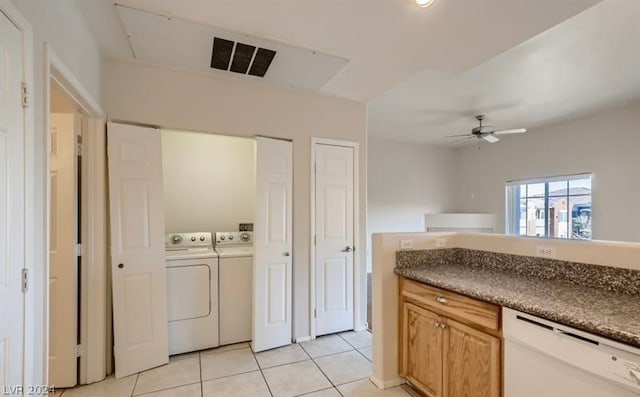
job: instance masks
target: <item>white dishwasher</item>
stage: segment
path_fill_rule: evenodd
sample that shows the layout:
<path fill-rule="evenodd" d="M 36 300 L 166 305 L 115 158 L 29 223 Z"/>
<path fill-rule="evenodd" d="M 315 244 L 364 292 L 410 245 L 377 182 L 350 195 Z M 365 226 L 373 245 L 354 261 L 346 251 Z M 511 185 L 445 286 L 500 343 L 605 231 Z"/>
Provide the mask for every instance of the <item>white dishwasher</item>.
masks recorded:
<path fill-rule="evenodd" d="M 640 349 L 635 348 L 527 314 L 503 308 L 503 330 L 505 342 L 504 369 L 505 397 L 640 397 Z"/>

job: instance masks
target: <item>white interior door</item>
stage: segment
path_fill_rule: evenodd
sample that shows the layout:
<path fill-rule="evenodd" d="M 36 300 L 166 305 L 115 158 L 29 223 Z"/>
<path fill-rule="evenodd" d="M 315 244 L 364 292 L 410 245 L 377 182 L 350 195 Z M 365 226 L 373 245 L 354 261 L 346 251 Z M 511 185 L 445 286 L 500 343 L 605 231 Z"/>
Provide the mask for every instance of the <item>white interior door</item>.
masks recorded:
<path fill-rule="evenodd" d="M 164 243 L 164 218 L 160 132 L 154 129 L 113 123 L 108 123 L 108 152 L 113 306 L 115 371 L 117 378 L 168 363 L 167 292 Z"/>
<path fill-rule="evenodd" d="M 349 147 L 315 144 L 316 172 L 315 200 L 316 246 L 315 267 L 316 293 L 316 335 L 321 335 L 354 329 L 354 149 Z"/>
<path fill-rule="evenodd" d="M 77 362 L 76 355 L 77 333 L 77 298 L 78 294 L 76 245 L 77 241 L 77 158 L 75 152 L 76 138 L 79 134 L 81 126 L 79 115 L 55 113 L 50 115 L 50 189 L 51 193 L 50 204 L 50 231 L 49 252 L 50 258 L 49 293 L 49 384 L 59 387 L 71 387 L 77 384 Z"/>
<path fill-rule="evenodd" d="M 253 325 L 253 348 L 256 352 L 290 344 L 292 339 L 292 163 L 292 142 L 259 137 L 256 144 L 256 206 L 254 236 L 254 285 L 253 308 L 254 312 Z"/>
<path fill-rule="evenodd" d="M 23 385 L 23 366 L 24 298 L 21 286 L 21 273 L 24 267 L 25 182 L 24 156 L 25 148 L 24 137 L 25 133 L 24 114 L 21 97 L 21 83 L 23 79 L 23 62 L 22 33 L 0 10 L 0 386 L 3 392 L 9 395 L 17 394 L 16 386 Z"/>

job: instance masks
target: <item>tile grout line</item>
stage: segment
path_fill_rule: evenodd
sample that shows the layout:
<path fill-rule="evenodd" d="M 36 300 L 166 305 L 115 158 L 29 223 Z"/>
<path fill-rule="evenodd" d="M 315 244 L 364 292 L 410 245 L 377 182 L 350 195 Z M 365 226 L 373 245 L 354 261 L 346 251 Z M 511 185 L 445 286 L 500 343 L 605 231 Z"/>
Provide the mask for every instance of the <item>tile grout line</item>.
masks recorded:
<path fill-rule="evenodd" d="M 273 392 L 272 392 L 268 382 L 267 381 L 262 368 L 258 360 L 257 359 L 256 353 L 252 350 L 254 349 L 250 347 L 250 350 L 253 355 L 254 359 L 255 360 L 261 375 L 266 386 L 270 396 L 273 397 Z"/>
<path fill-rule="evenodd" d="M 355 349 L 358 353 L 362 355 L 365 359 L 371 363 L 372 363 L 372 360 L 370 359 L 363 353 L 358 349 Z"/>
<path fill-rule="evenodd" d="M 203 387 L 202 370 L 202 362 L 201 353 L 200 351 L 198 352 L 199 364 L 200 383 L 200 385 L 201 397 L 204 397 Z"/>
<path fill-rule="evenodd" d="M 151 391 L 136 395 L 133 397 L 139 397 L 146 396 L 150 394 L 153 394 L 166 391 L 193 385 L 200 383 L 201 382 L 193 382 L 185 384 L 170 387 Z"/>
<path fill-rule="evenodd" d="M 316 361 L 314 360 L 316 359 L 311 359 L 311 360 L 318 369 L 325 377 L 330 383 L 335 389 L 336 387 L 336 386 L 333 382 L 320 367 Z"/>
<path fill-rule="evenodd" d="M 135 380 L 133 388 L 132 388 L 130 396 L 132 397 L 134 395 L 136 387 L 139 379 L 140 373 L 139 371 L 136 375 L 136 380 Z M 115 379 L 115 375 L 114 373 L 114 377 Z"/>
<path fill-rule="evenodd" d="M 331 354 L 327 354 L 326 356 L 315 357 L 311 357 L 311 354 L 303 347 L 305 346 L 300 345 L 305 352 L 311 359 L 313 363 L 329 382 L 338 393 L 339 394 L 344 397 L 342 393 L 329 377 L 324 372 L 320 367 L 316 361 L 316 359 L 321 358 L 334 356 L 340 354 L 349 352 L 355 350 L 359 350 L 355 348 L 351 350 L 347 350 L 340 352 Z M 350 343 L 346 341 L 343 337 L 338 334 L 339 337 L 346 342 L 348 346 L 354 347 Z"/>
<path fill-rule="evenodd" d="M 336 390 L 342 397 L 342 394 L 338 391 L 336 387 L 332 386 L 325 388 L 314 391 L 308 392 L 306 392 L 302 394 L 298 394 L 292 397 L 300 397 L 309 396 L 309 395 L 324 391 L 329 390 Z"/>
<path fill-rule="evenodd" d="M 356 350 L 360 349 L 361 348 L 367 348 L 372 346 L 372 345 L 357 347 L 341 335 L 341 333 L 338 333 L 337 335 L 348 344 L 354 348 Z M 371 333 L 368 331 L 359 331 L 362 332 L 366 332 Z M 346 331 L 349 332 L 357 332 L 355 331 Z"/>

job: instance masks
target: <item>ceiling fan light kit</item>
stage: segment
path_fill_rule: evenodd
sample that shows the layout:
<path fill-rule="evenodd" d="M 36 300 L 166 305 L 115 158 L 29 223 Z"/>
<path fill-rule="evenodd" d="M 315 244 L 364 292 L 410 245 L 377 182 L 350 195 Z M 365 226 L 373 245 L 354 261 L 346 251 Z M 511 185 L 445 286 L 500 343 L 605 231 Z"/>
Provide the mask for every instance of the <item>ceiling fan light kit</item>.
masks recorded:
<path fill-rule="evenodd" d="M 431 6 L 435 1 L 436 0 L 415 0 L 415 2 L 419 7 L 424 8 Z"/>
<path fill-rule="evenodd" d="M 465 142 L 470 139 L 482 139 L 490 143 L 494 143 L 500 140 L 496 135 L 517 134 L 528 131 L 524 128 L 509 129 L 499 130 L 492 126 L 482 124 L 486 116 L 481 114 L 474 117 L 479 122 L 479 126 L 473 128 L 469 134 L 462 134 L 447 136 L 447 138 L 456 138 L 465 137 L 453 143 L 458 144 Z"/>

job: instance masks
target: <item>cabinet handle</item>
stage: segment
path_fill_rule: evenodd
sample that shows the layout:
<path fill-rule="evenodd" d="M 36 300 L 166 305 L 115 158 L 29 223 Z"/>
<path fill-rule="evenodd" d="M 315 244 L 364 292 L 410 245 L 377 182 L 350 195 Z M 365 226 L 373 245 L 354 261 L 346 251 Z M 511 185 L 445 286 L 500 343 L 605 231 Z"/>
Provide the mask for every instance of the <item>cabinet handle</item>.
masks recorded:
<path fill-rule="evenodd" d="M 434 328 L 438 328 L 440 325 L 440 323 L 435 321 L 433 323 Z"/>
<path fill-rule="evenodd" d="M 448 302 L 448 301 L 445 297 L 441 296 L 436 296 L 435 300 L 439 303 L 442 304 L 447 304 Z"/>
<path fill-rule="evenodd" d="M 443 330 L 447 328 L 447 324 L 441 323 L 439 325 L 442 330 L 443 328 Z"/>

